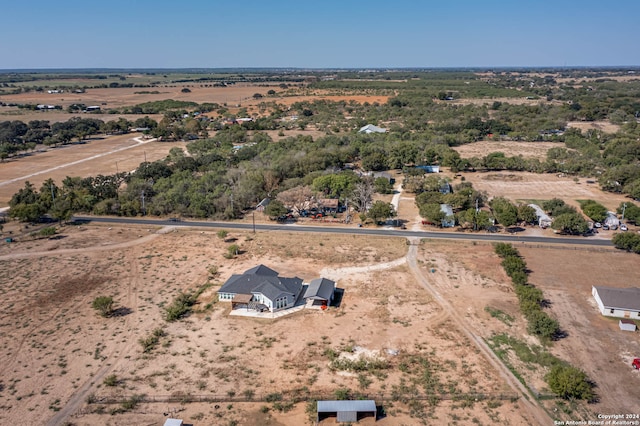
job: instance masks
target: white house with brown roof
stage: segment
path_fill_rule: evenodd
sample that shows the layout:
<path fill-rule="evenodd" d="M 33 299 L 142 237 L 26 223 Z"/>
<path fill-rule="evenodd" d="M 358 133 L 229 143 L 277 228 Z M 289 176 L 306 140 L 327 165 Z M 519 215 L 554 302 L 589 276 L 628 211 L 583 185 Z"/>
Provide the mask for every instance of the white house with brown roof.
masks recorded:
<path fill-rule="evenodd" d="M 614 288 L 608 287 L 592 286 L 592 294 L 602 315 L 607 316 L 621 318 L 640 319 L 640 288 Z"/>

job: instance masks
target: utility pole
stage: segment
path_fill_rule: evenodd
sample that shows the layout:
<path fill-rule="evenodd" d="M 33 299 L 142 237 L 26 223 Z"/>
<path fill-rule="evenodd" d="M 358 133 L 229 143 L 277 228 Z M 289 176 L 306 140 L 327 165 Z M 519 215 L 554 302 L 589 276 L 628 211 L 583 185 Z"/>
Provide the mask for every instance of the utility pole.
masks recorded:
<path fill-rule="evenodd" d="M 145 193 L 143 189 L 141 193 L 142 205 L 142 209 L 143 215 L 146 215 L 145 200 Z"/>
<path fill-rule="evenodd" d="M 622 215 L 622 219 L 620 220 L 624 221 L 625 214 L 626 208 L 627 203 L 625 202 L 623 205 Z"/>
<path fill-rule="evenodd" d="M 116 168 L 116 174 L 119 174 L 118 167 L 118 163 L 117 161 L 115 162 Z"/>
<path fill-rule="evenodd" d="M 255 210 L 252 214 L 253 230 L 254 235 L 256 233 L 255 216 Z"/>

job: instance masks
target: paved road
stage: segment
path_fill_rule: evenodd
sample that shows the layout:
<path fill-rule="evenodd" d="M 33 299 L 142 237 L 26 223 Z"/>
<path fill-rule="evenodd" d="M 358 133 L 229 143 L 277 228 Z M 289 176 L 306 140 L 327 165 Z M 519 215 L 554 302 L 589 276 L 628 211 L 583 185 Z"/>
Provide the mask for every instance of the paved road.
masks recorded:
<path fill-rule="evenodd" d="M 413 237 L 433 239 L 468 240 L 482 241 L 523 242 L 537 244 L 565 244 L 608 247 L 612 247 L 612 241 L 579 236 L 571 237 L 545 237 L 498 234 L 436 232 L 403 230 L 399 229 L 320 226 L 311 226 L 292 224 L 276 224 L 272 225 L 229 222 L 187 221 L 172 221 L 168 220 L 133 218 L 108 217 L 74 216 L 74 220 L 125 225 L 181 226 L 190 227 L 206 227 L 232 229 L 270 231 L 283 231 L 313 233 L 328 233 L 406 237 Z"/>

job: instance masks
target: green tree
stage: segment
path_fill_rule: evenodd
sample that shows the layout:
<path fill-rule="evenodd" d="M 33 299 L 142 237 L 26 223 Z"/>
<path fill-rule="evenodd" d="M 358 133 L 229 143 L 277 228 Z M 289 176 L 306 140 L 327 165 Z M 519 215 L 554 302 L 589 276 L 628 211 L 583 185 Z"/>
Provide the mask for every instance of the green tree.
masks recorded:
<path fill-rule="evenodd" d="M 376 200 L 373 204 L 367 213 L 367 217 L 371 218 L 376 223 L 382 220 L 387 218 L 394 217 L 396 214 L 394 207 L 389 203 L 380 200 Z"/>
<path fill-rule="evenodd" d="M 637 253 L 640 254 L 640 234 L 637 234 L 629 232 L 617 233 L 612 239 L 612 242 L 616 248 Z"/>
<path fill-rule="evenodd" d="M 503 197 L 498 197 L 493 199 L 490 203 L 490 205 L 493 210 L 495 217 L 499 223 L 506 227 L 513 226 L 517 222 L 518 214 L 518 208 Z"/>
<path fill-rule="evenodd" d="M 287 214 L 288 210 L 283 203 L 279 200 L 271 200 L 264 210 L 265 214 L 271 218 L 275 218 Z"/>
<path fill-rule="evenodd" d="M 435 224 L 440 225 L 445 218 L 446 214 L 441 209 L 440 204 L 432 203 L 424 204 L 419 208 L 420 215 L 429 221 Z"/>
<path fill-rule="evenodd" d="M 375 190 L 377 193 L 384 194 L 389 194 L 393 192 L 393 187 L 388 179 L 384 177 L 377 177 L 374 182 Z"/>
<path fill-rule="evenodd" d="M 555 218 L 551 226 L 555 230 L 557 230 L 563 233 L 568 234 L 575 235 L 582 234 L 588 231 L 589 227 L 585 219 L 580 215 L 576 213 L 563 213 Z"/>
<path fill-rule="evenodd" d="M 545 377 L 550 389 L 557 395 L 564 399 L 571 400 L 577 399 L 590 401 L 594 399 L 595 395 L 593 390 L 593 386 L 586 373 L 579 369 L 568 365 L 555 365 Z"/>
<path fill-rule="evenodd" d="M 545 339 L 554 339 L 560 331 L 560 327 L 558 321 L 551 317 L 540 309 L 532 311 L 527 317 L 529 333 L 539 336 Z"/>
<path fill-rule="evenodd" d="M 605 206 L 593 200 L 587 200 L 580 203 L 581 208 L 584 214 L 592 220 L 596 222 L 600 222 L 604 221 L 607 216 L 607 210 Z"/>
<path fill-rule="evenodd" d="M 537 218 L 536 210 L 532 207 L 523 203 L 522 205 L 518 206 L 518 211 L 517 215 L 519 220 L 527 223 L 532 224 L 536 222 Z"/>
<path fill-rule="evenodd" d="M 114 302 L 113 298 L 109 296 L 99 296 L 94 299 L 92 303 L 92 307 L 103 317 L 108 317 L 112 315 Z"/>

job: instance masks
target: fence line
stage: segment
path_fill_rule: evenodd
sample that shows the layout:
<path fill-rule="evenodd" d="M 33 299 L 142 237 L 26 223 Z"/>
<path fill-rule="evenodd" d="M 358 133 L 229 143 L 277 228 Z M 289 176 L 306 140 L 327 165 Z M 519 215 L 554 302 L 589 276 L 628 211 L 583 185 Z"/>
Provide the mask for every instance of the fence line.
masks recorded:
<path fill-rule="evenodd" d="M 336 395 L 332 393 L 309 393 L 293 395 L 273 393 L 269 394 L 248 396 L 235 396 L 210 394 L 206 395 L 133 395 L 105 396 L 93 395 L 87 402 L 91 404 L 120 404 L 134 400 L 139 403 L 190 403 L 199 402 L 222 403 L 247 402 L 291 402 L 295 403 L 314 400 L 336 400 Z M 515 401 L 521 397 L 515 393 L 444 393 L 440 394 L 396 393 L 372 393 L 366 394 L 356 393 L 350 399 L 372 399 L 378 402 L 389 401 L 404 401 L 417 400 L 440 401 L 450 400 L 455 401 L 511 400 Z"/>

